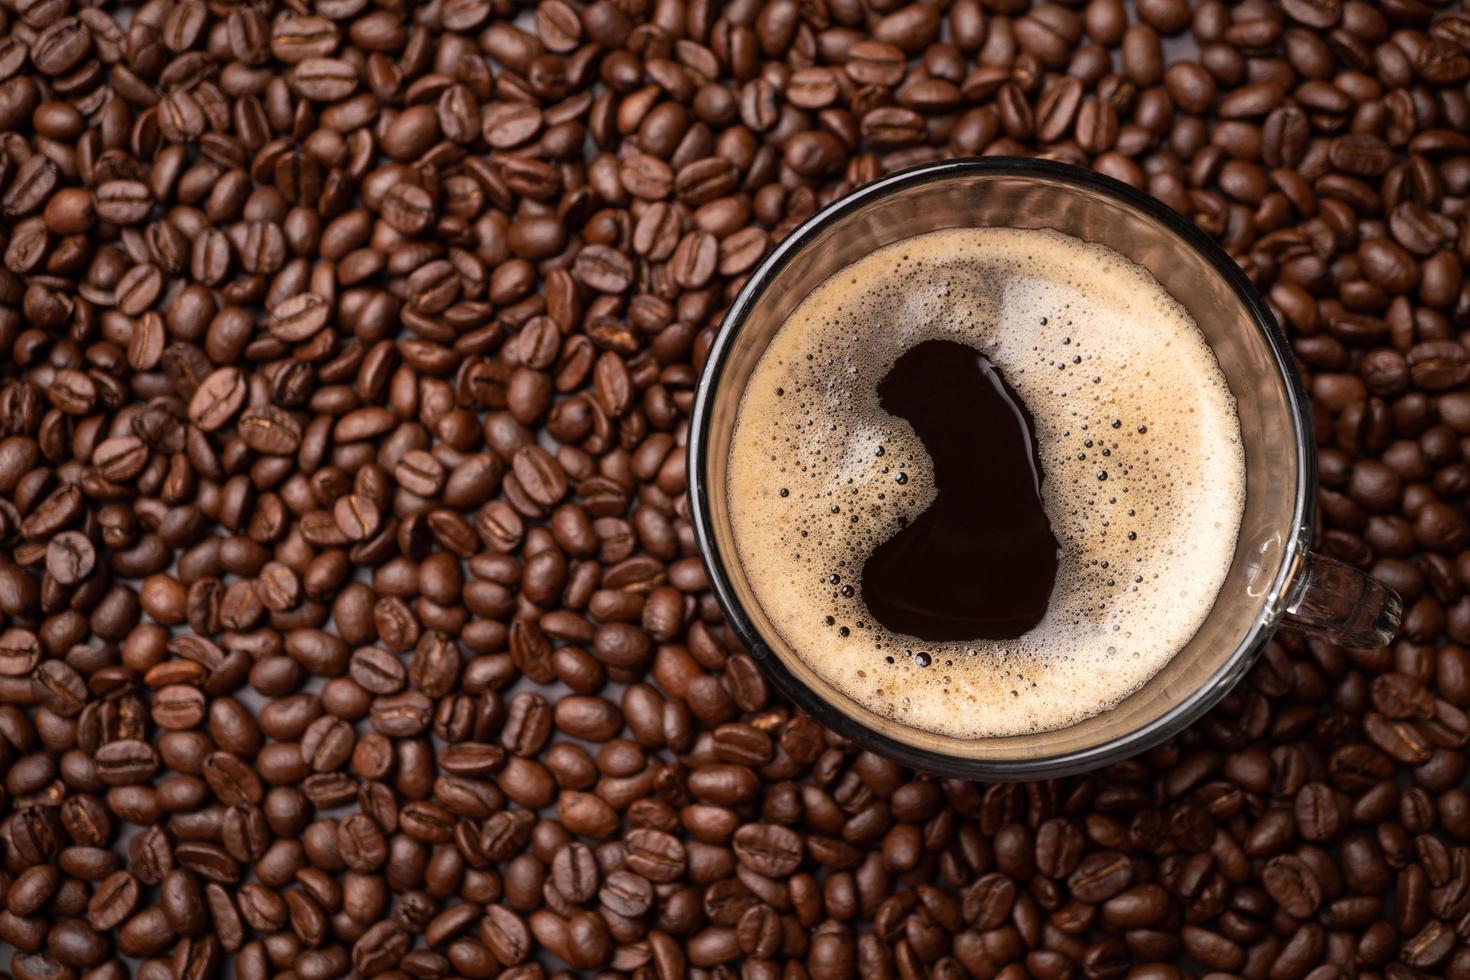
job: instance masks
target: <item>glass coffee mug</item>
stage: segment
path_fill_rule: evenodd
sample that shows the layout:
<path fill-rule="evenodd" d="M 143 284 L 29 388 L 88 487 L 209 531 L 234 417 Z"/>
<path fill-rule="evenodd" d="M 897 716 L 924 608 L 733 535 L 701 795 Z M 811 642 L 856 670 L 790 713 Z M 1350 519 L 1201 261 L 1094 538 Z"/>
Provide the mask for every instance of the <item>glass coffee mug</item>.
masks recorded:
<path fill-rule="evenodd" d="M 732 627 L 783 693 L 827 727 L 906 765 L 943 774 L 982 779 L 1040 779 L 1082 771 L 1127 758 L 1176 734 L 1216 704 L 1247 671 L 1273 632 L 1286 623 L 1342 645 L 1373 648 L 1390 642 L 1402 610 L 1397 596 L 1355 568 L 1309 551 L 1315 522 L 1316 464 L 1308 403 L 1284 339 L 1264 302 L 1225 252 L 1179 215 L 1126 184 L 1077 168 L 1037 159 L 985 158 L 936 163 L 881 179 L 830 205 L 786 238 L 751 276 L 720 327 L 698 385 L 688 441 L 689 486 L 695 531 L 713 588 Z M 910 728 L 868 710 L 824 681 L 794 653 L 764 615 L 738 560 L 726 494 L 730 443 L 741 396 L 760 355 L 795 307 L 830 274 L 887 244 L 946 227 L 999 227 L 1057 230 L 1111 248 L 1146 268 L 1188 310 L 1212 348 L 1236 399 L 1246 461 L 1246 500 L 1234 559 L 1212 609 L 1192 640 L 1148 682 L 1113 708 L 1063 729 L 1019 736 L 966 739 Z"/>

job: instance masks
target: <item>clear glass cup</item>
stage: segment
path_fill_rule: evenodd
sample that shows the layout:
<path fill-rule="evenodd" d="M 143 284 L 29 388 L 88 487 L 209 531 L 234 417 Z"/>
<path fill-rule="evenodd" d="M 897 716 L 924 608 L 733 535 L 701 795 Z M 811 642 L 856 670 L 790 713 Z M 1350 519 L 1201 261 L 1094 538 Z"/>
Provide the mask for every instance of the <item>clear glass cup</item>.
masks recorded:
<path fill-rule="evenodd" d="M 689 489 L 694 527 L 709 578 L 730 624 L 783 693 L 825 725 L 863 745 L 913 767 L 974 779 L 1032 779 L 1080 772 L 1126 758 L 1175 735 L 1217 703 L 1245 673 L 1277 627 L 1290 624 L 1341 645 L 1373 648 L 1390 641 L 1402 612 L 1398 597 L 1357 569 L 1309 551 L 1315 525 L 1316 463 L 1309 406 L 1284 338 L 1261 297 L 1222 249 L 1172 210 L 1119 181 L 1055 162 L 999 157 L 941 162 L 896 174 L 862 188 L 818 213 L 782 242 L 752 275 L 726 315 L 699 380 L 688 441 Z M 883 245 L 945 227 L 1049 228 L 1108 246 L 1147 268 L 1189 311 L 1212 347 L 1236 399 L 1245 448 L 1247 497 L 1233 563 L 1208 617 L 1190 643 L 1144 686 L 1111 709 L 1064 729 L 1023 736 L 965 739 L 908 728 L 869 711 L 820 679 L 785 643 L 758 604 L 737 558 L 726 495 L 730 439 L 744 386 L 771 337 L 812 288 L 843 267 Z"/>

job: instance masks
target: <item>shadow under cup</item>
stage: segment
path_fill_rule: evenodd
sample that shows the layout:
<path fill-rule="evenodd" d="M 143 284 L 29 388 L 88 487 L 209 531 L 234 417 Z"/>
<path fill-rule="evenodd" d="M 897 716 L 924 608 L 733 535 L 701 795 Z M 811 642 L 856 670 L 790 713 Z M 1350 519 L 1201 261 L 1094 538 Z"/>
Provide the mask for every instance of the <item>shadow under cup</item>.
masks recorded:
<path fill-rule="evenodd" d="M 867 186 L 815 217 L 782 243 L 754 274 L 726 316 L 699 385 L 689 438 L 690 494 L 697 536 L 715 590 L 730 623 L 785 694 L 831 729 L 911 766 L 969 778 L 1036 778 L 1082 771 L 1130 756 L 1175 734 L 1215 704 L 1245 672 L 1284 614 L 1288 593 L 1313 529 L 1315 466 L 1307 402 L 1281 336 L 1264 304 L 1226 253 L 1178 215 L 1130 187 L 1100 175 L 1045 161 L 988 158 L 943 163 L 901 173 Z M 741 396 L 756 363 L 790 313 L 823 279 L 879 247 L 937 229 L 984 226 L 1056 230 L 1109 247 L 1148 269 L 1191 314 L 1216 355 L 1237 403 L 1246 461 L 1246 503 L 1232 565 L 1208 617 L 1190 643 L 1143 687 L 1109 710 L 1064 729 L 1021 736 L 967 739 L 935 734 L 895 723 L 854 702 L 811 671 L 767 620 L 738 561 L 726 493 L 730 442 Z"/>

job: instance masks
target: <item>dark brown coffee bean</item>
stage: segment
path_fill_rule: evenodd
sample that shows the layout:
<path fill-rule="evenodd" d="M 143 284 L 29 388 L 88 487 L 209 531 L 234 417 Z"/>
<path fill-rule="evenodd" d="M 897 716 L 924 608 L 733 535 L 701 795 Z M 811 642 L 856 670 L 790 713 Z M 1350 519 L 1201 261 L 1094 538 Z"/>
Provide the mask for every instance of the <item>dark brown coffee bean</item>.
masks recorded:
<path fill-rule="evenodd" d="M 244 405 L 247 393 L 245 379 L 237 369 L 228 366 L 215 371 L 205 378 L 190 400 L 189 409 L 190 420 L 206 432 L 216 430 L 227 424 Z"/>
<path fill-rule="evenodd" d="M 293 88 L 304 98 L 316 101 L 331 102 L 343 99 L 352 94 L 358 83 L 358 72 L 352 64 L 342 59 L 319 57 L 308 57 L 294 65 L 287 77 Z"/>
<path fill-rule="evenodd" d="M 152 211 L 154 204 L 153 196 L 147 184 L 136 180 L 108 180 L 99 185 L 93 193 L 93 204 L 97 218 L 118 225 L 131 225 L 141 223 Z"/>
<path fill-rule="evenodd" d="M 330 306 L 326 300 L 314 293 L 304 292 L 283 301 L 272 310 L 269 322 L 271 333 L 280 340 L 287 342 L 297 342 L 307 340 L 327 325 L 331 315 Z"/>
<path fill-rule="evenodd" d="M 137 907 L 141 897 L 141 890 L 138 880 L 129 872 L 120 870 L 115 872 L 99 884 L 88 905 L 88 920 L 94 929 L 105 931 L 115 928 L 127 919 Z"/>
<path fill-rule="evenodd" d="M 788 829 L 774 825 L 748 824 L 735 833 L 734 846 L 738 861 L 760 874 L 774 878 L 784 878 L 793 873 L 800 865 L 802 858 L 801 838 Z"/>
<path fill-rule="evenodd" d="M 1287 855 L 1272 859 L 1262 874 L 1262 882 L 1269 895 L 1290 914 L 1302 917 L 1310 915 L 1322 900 L 1320 885 L 1314 873 L 1297 858 Z"/>
<path fill-rule="evenodd" d="M 683 874 L 686 858 L 684 847 L 677 839 L 666 833 L 651 829 L 635 829 L 627 834 L 625 862 L 630 870 L 654 882 L 669 882 L 677 879 Z"/>
<path fill-rule="evenodd" d="M 586 903 L 597 894 L 599 882 L 599 871 L 594 854 L 586 845 L 573 843 L 557 851 L 552 863 L 552 884 L 564 899 L 575 904 Z"/>
<path fill-rule="evenodd" d="M 75 670 L 63 661 L 49 660 L 42 663 L 30 678 L 31 691 L 38 702 L 62 717 L 74 717 L 82 711 L 86 698 L 85 682 Z"/>
<path fill-rule="evenodd" d="M 241 438 L 250 448 L 268 455 L 291 455 L 301 446 L 301 432 L 298 423 L 286 412 L 274 406 L 268 405 L 257 408 L 247 409 L 240 417 L 237 424 Z"/>
<path fill-rule="evenodd" d="M 52 539 L 46 549 L 46 568 L 51 577 L 63 585 L 75 585 L 90 575 L 95 565 L 95 550 L 91 542 L 78 531 L 66 531 Z"/>
<path fill-rule="evenodd" d="M 591 288 L 603 292 L 616 294 L 626 291 L 632 283 L 633 268 L 631 262 L 623 255 L 604 245 L 589 245 L 580 251 L 573 269 L 577 278 Z"/>

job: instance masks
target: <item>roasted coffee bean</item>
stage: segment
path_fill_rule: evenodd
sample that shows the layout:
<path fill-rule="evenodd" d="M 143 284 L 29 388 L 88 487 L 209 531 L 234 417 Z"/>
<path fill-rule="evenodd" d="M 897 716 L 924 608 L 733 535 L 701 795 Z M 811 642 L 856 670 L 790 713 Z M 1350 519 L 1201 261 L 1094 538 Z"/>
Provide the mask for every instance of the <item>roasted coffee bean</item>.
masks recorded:
<path fill-rule="evenodd" d="M 111 930 L 127 919 L 136 908 L 141 896 L 141 888 L 137 879 L 130 872 L 121 870 L 114 873 L 98 885 L 89 902 L 87 913 L 90 924 L 99 931 Z"/>
<path fill-rule="evenodd" d="M 757 873 L 772 878 L 783 878 L 789 876 L 800 866 L 803 857 L 800 837 L 789 829 L 769 824 L 747 824 L 739 829 L 734 836 L 734 847 L 737 858 L 741 863 Z"/>
<path fill-rule="evenodd" d="M 214 431 L 225 425 L 243 407 L 246 396 L 246 380 L 238 369 L 227 367 L 215 371 L 205 378 L 190 400 L 189 413 L 191 421 L 205 431 Z"/>
<path fill-rule="evenodd" d="M 93 193 L 94 208 L 97 216 L 103 220 L 118 225 L 129 225 L 141 223 L 154 208 L 154 200 L 148 184 L 137 180 L 119 179 L 102 182 Z"/>

